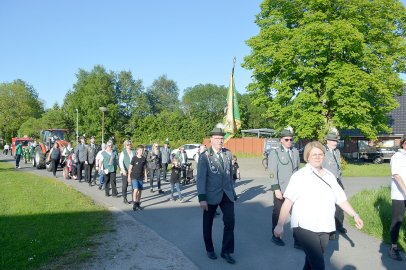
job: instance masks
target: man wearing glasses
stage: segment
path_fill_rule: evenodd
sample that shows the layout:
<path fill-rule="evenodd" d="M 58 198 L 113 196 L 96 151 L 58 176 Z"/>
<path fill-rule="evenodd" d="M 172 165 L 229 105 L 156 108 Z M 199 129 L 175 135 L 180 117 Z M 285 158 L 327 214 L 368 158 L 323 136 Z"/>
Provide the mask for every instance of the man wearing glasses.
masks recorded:
<path fill-rule="evenodd" d="M 271 150 L 268 159 L 268 169 L 271 182 L 271 189 L 273 192 L 273 198 L 274 202 L 272 216 L 272 233 L 274 230 L 277 225 L 281 208 L 284 201 L 283 194 L 293 173 L 299 169 L 300 164 L 299 151 L 293 146 L 293 132 L 289 129 L 284 129 L 280 135 L 280 147 Z M 279 246 L 284 246 L 285 244 L 283 240 L 279 237 L 276 237 L 273 233 L 272 242 Z M 300 248 L 300 245 L 295 241 L 294 248 Z"/>

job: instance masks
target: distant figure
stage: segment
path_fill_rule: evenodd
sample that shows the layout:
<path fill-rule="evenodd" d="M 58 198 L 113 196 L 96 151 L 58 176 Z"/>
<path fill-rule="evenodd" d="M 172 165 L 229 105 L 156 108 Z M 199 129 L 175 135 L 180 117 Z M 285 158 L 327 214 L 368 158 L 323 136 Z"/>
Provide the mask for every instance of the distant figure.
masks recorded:
<path fill-rule="evenodd" d="M 52 147 L 50 152 L 48 156 L 48 162 L 51 162 L 52 169 L 53 175 L 54 177 L 58 177 L 56 175 L 57 167 L 61 158 L 61 155 L 58 143 L 54 143 L 53 147 Z"/>
<path fill-rule="evenodd" d="M 3 153 L 6 157 L 7 156 L 10 149 L 10 147 L 8 143 L 6 141 L 6 145 L 5 143 Z"/>
<path fill-rule="evenodd" d="M 233 177 L 234 183 L 237 179 L 241 179 L 240 176 L 239 164 L 237 162 L 237 156 L 235 155 L 233 155 L 232 164 L 233 173 Z"/>
<path fill-rule="evenodd" d="M 99 178 L 99 190 L 102 190 L 105 180 L 105 175 L 103 169 L 103 157 L 102 153 L 105 151 L 106 145 L 105 143 L 102 143 L 101 148 L 97 154 L 96 157 L 96 171 L 98 172 Z"/>
<path fill-rule="evenodd" d="M 166 183 L 167 179 L 167 176 L 168 164 L 172 163 L 171 162 L 171 150 L 169 146 L 169 141 L 165 141 L 164 145 L 161 149 L 161 165 L 163 177 L 163 179 Z"/>
<path fill-rule="evenodd" d="M 150 191 L 154 193 L 153 186 L 153 182 L 156 175 L 157 181 L 158 193 L 161 194 L 164 192 L 161 189 L 161 181 L 160 177 L 161 163 L 161 153 L 158 147 L 158 143 L 154 143 L 152 149 L 148 154 L 147 157 L 148 167 L 150 175 Z"/>
<path fill-rule="evenodd" d="M 174 188 L 176 187 L 178 194 L 178 199 L 180 202 L 184 202 L 181 192 L 180 185 L 181 171 L 181 167 L 177 158 L 175 156 L 172 161 L 171 175 L 170 178 L 171 190 L 170 201 L 174 201 L 175 199 L 173 195 L 174 195 Z"/>
<path fill-rule="evenodd" d="M 85 143 L 85 137 L 83 136 L 80 137 L 80 142 L 76 147 L 75 152 L 77 168 L 77 179 L 78 179 L 80 183 L 83 178 L 82 175 L 82 170 L 83 170 L 85 166 L 85 162 L 87 161 L 87 149 Z"/>
<path fill-rule="evenodd" d="M 102 152 L 103 160 L 103 166 L 105 177 L 105 194 L 106 196 L 110 196 L 109 191 L 111 185 L 112 192 L 112 196 L 116 198 L 118 194 L 116 186 L 116 172 L 118 164 L 118 157 L 117 152 L 113 150 L 113 142 L 109 140 L 106 145 L 106 150 Z"/>
<path fill-rule="evenodd" d="M 16 148 L 15 157 L 16 155 L 16 168 L 22 168 L 19 165 L 23 151 L 22 144 L 19 142 L 18 141 Z"/>
<path fill-rule="evenodd" d="M 400 139 L 400 149 L 392 156 L 391 161 L 391 169 L 392 179 L 391 188 L 392 210 L 392 220 L 390 228 L 390 232 L 391 240 L 392 244 L 390 250 L 390 257 L 395 260 L 401 261 L 402 257 L 400 256 L 398 246 L 397 244 L 399 236 L 400 229 L 403 221 L 406 210 L 406 134 Z"/>
<path fill-rule="evenodd" d="M 129 140 L 125 140 L 124 144 L 124 148 L 119 157 L 119 165 L 121 173 L 122 179 L 122 190 L 123 202 L 124 204 L 128 204 L 127 193 L 128 184 L 132 184 L 128 182 L 128 169 L 130 165 L 130 163 L 132 159 L 136 154 L 134 150 L 132 148 L 132 142 Z"/>
<path fill-rule="evenodd" d="M 97 156 L 98 151 L 97 147 L 95 143 L 95 138 L 93 135 L 90 140 L 90 144 L 86 146 L 87 152 L 87 158 L 85 164 L 85 176 L 86 182 L 90 185 L 88 186 L 92 186 L 92 184 L 93 181 L 94 182 L 94 186 L 96 184 L 95 179 L 92 181 L 92 176 L 93 169 L 95 164 L 96 154 Z"/>

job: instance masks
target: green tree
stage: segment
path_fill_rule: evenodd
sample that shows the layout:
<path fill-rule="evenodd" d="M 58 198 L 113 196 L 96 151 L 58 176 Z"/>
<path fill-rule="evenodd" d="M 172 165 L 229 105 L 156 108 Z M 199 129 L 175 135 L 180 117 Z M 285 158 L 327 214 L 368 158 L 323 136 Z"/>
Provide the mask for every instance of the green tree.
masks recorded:
<path fill-rule="evenodd" d="M 21 124 L 30 118 L 39 118 L 44 111 L 43 103 L 39 100 L 37 91 L 29 84 L 21 80 L 16 80 L 11 83 L 0 83 L 0 129 L 4 137 L 9 141 L 11 137 L 16 136 Z"/>
<path fill-rule="evenodd" d="M 151 86 L 147 90 L 146 94 L 147 94 L 150 105 L 151 111 L 153 114 L 157 114 L 165 110 L 171 112 L 172 112 L 179 108 L 179 90 L 177 85 L 175 81 L 168 79 L 166 75 L 161 75 L 158 79 L 154 80 Z"/>
<path fill-rule="evenodd" d="M 97 137 L 99 141 L 101 137 L 102 123 L 102 113 L 99 108 L 102 107 L 107 107 L 108 111 L 105 112 L 104 125 L 104 135 L 105 141 L 119 129 L 119 114 L 118 91 L 116 91 L 116 76 L 114 72 L 107 72 L 104 67 L 97 65 L 90 72 L 80 69 L 77 75 L 77 81 L 74 85 L 72 90 L 68 91 L 65 97 L 63 106 L 62 107 L 68 118 L 67 125 L 71 131 L 76 129 L 76 109 L 78 109 L 79 134 L 85 134 L 89 136 L 93 135 Z"/>
<path fill-rule="evenodd" d="M 274 124 L 272 120 L 267 116 L 267 108 L 264 104 L 254 105 L 252 95 L 248 93 L 244 93 L 246 94 L 239 95 L 238 99 L 239 101 L 239 110 L 240 110 L 242 126 L 241 129 L 248 129 L 269 128 L 273 128 Z"/>
<path fill-rule="evenodd" d="M 253 80 L 248 89 L 255 95 L 255 105 L 263 104 L 267 106 L 269 115 L 275 122 L 277 128 L 282 128 L 289 124 L 295 128 L 295 132 L 302 138 L 322 138 L 328 128 L 333 125 L 340 129 L 356 128 L 361 130 L 367 137 L 375 138 L 379 132 L 389 132 L 387 114 L 398 106 L 394 97 L 401 94 L 403 83 L 398 74 L 406 72 L 406 52 L 405 33 L 406 9 L 398 0 L 333 0 L 264 0 L 261 6 L 261 12 L 257 15 L 256 22 L 260 28 L 259 34 L 248 40 L 247 44 L 251 47 L 252 53 L 244 59 L 243 67 L 253 71 Z"/>

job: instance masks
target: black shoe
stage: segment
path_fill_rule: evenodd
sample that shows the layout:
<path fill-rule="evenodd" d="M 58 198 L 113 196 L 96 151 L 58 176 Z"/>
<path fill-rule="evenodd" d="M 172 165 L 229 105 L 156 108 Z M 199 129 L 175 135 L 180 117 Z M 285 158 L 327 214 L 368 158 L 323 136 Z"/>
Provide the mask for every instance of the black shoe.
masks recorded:
<path fill-rule="evenodd" d="M 139 210 L 143 210 L 143 207 L 140 206 L 140 202 L 136 202 L 137 207 Z"/>
<path fill-rule="evenodd" d="M 337 230 L 339 233 L 346 234 L 347 233 L 347 229 L 343 228 L 345 227 L 339 227 L 341 228 L 337 228 Z"/>
<path fill-rule="evenodd" d="M 284 241 L 280 238 L 273 236 L 272 237 L 272 242 L 277 245 L 280 246 L 285 246 L 285 245 Z"/>
<path fill-rule="evenodd" d="M 133 206 L 133 211 L 136 211 L 137 209 L 137 203 L 134 203 Z"/>
<path fill-rule="evenodd" d="M 221 253 L 221 257 L 225 259 L 229 264 L 234 264 L 236 263 L 235 259 L 231 257 L 230 253 Z"/>
<path fill-rule="evenodd" d="M 217 259 L 217 256 L 215 252 L 213 251 L 208 251 L 207 254 L 208 258 L 213 260 Z"/>
<path fill-rule="evenodd" d="M 390 249 L 389 256 L 393 259 L 398 261 L 402 261 L 402 258 L 397 247 L 391 247 Z"/>
<path fill-rule="evenodd" d="M 301 245 L 300 246 L 299 242 L 295 241 L 294 243 L 294 247 L 295 249 L 299 249 L 302 250 L 303 249 Z"/>
<path fill-rule="evenodd" d="M 151 187 L 150 192 L 152 192 L 153 194 L 154 191 Z"/>
<path fill-rule="evenodd" d="M 164 193 L 160 188 L 158 191 L 159 194 L 164 194 Z"/>
<path fill-rule="evenodd" d="M 102 190 L 102 186 L 99 186 L 99 190 Z"/>
<path fill-rule="evenodd" d="M 128 202 L 127 198 L 124 198 L 123 201 L 124 204 L 128 204 Z"/>

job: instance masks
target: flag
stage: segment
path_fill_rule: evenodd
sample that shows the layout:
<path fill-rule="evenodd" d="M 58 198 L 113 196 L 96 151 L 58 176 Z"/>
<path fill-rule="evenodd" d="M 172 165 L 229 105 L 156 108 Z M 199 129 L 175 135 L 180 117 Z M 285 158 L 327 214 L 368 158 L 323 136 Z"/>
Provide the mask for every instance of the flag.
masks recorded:
<path fill-rule="evenodd" d="M 235 87 L 234 79 L 234 75 L 235 57 L 234 59 L 234 63 L 230 77 L 230 82 L 229 89 L 227 97 L 227 106 L 225 110 L 224 125 L 225 126 L 224 131 L 227 133 L 224 137 L 224 143 L 228 141 L 228 139 L 232 138 L 237 131 L 241 128 L 241 122 L 238 103 L 237 94 Z"/>

